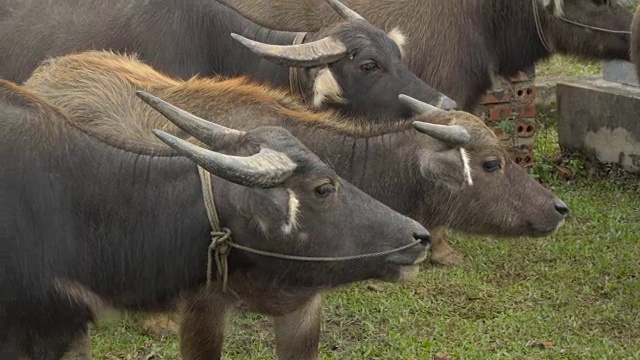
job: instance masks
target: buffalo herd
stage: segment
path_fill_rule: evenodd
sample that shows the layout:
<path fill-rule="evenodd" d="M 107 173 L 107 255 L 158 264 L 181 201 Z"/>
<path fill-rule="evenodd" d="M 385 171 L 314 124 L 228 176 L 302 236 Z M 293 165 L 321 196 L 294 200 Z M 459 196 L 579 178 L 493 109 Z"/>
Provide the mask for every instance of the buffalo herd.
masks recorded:
<path fill-rule="evenodd" d="M 340 286 L 370 279 L 399 283 L 413 279 L 426 258 L 436 264 L 458 264 L 463 258 L 445 241 L 444 230 L 501 237 L 545 237 L 560 229 L 570 211 L 565 203 L 513 162 L 494 132 L 471 112 L 490 86 L 493 75 L 509 76 L 557 52 L 592 59 L 622 59 L 636 62 L 640 77 L 640 16 L 609 0 L 445 0 L 218 0 L 0 0 L 0 274 L 0 352 L 3 360 L 91 360 L 89 326 L 110 311 L 128 311 L 144 321 L 167 315 L 177 323 L 181 357 L 187 360 L 221 359 L 228 315 L 235 310 L 255 312 L 273 317 L 278 359 L 318 359 L 323 293 Z"/>

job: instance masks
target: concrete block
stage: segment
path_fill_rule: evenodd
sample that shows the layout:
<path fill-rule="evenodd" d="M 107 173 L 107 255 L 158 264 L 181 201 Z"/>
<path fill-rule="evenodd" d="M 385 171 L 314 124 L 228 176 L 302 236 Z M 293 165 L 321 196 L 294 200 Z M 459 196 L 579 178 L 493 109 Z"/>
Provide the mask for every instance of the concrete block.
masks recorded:
<path fill-rule="evenodd" d="M 613 61 L 602 61 L 602 76 L 604 80 L 610 81 L 622 84 L 631 86 L 640 87 L 640 83 L 637 78 L 635 67 L 631 62 L 615 60 Z"/>
<path fill-rule="evenodd" d="M 586 79 L 588 80 L 602 78 L 602 75 L 589 75 L 589 76 L 549 78 L 537 78 L 535 83 L 536 95 L 534 103 L 538 114 L 545 114 L 552 115 L 556 114 L 557 107 L 556 98 L 556 83 L 564 81 L 572 81 L 575 79 Z"/>
<path fill-rule="evenodd" d="M 558 133 L 560 146 L 565 149 L 579 151 L 593 159 L 603 163 L 617 163 L 630 172 L 640 172 L 640 88 L 621 84 L 601 79 L 591 80 L 575 80 L 558 82 L 556 91 L 558 107 Z"/>

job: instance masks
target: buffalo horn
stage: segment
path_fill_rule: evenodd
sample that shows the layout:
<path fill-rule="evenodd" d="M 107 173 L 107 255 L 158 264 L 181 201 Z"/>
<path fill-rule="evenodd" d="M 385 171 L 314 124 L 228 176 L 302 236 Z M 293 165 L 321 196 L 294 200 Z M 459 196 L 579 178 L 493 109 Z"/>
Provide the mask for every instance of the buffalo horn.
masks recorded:
<path fill-rule="evenodd" d="M 340 15 L 343 19 L 352 21 L 357 20 L 366 20 L 360 15 L 346 6 L 340 2 L 336 0 L 326 0 L 329 5 Z"/>
<path fill-rule="evenodd" d="M 467 130 L 463 127 L 459 125 L 447 125 L 435 124 L 419 121 L 414 121 L 413 125 L 417 130 L 446 144 L 451 147 L 458 147 L 463 145 L 470 140 L 470 136 Z"/>
<path fill-rule="evenodd" d="M 412 124 L 417 130 L 434 138 L 452 147 L 457 147 L 462 145 L 469 141 L 470 136 L 467 130 L 463 127 L 459 125 L 446 125 L 434 124 L 420 121 L 416 121 Z M 400 101 L 411 107 L 417 112 L 423 114 L 439 114 L 446 113 L 446 111 L 403 94 L 398 95 Z"/>
<path fill-rule="evenodd" d="M 161 99 L 143 91 L 136 91 L 136 95 L 146 103 L 164 116 L 178 127 L 190 135 L 198 139 L 209 146 L 215 146 L 216 142 L 221 140 L 219 136 L 224 135 L 225 141 L 232 141 L 242 136 L 244 132 L 222 126 L 205 120 L 179 108 Z"/>
<path fill-rule="evenodd" d="M 293 174 L 297 165 L 285 154 L 266 148 L 262 148 L 259 153 L 246 157 L 228 155 L 208 150 L 197 146 L 160 130 L 154 129 L 154 134 L 164 142 L 202 167 L 212 174 L 229 181 L 241 185 L 251 187 L 269 188 L 280 184 Z"/>
<path fill-rule="evenodd" d="M 313 42 L 294 45 L 279 45 L 267 44 L 248 39 L 232 32 L 231 36 L 253 52 L 262 57 L 277 64 L 288 67 L 313 67 L 318 66 L 336 61 L 344 57 L 347 52 L 347 48 L 341 41 L 331 37 L 327 37 Z"/>
<path fill-rule="evenodd" d="M 409 96 L 402 94 L 398 95 L 398 99 L 403 103 L 411 108 L 416 112 L 422 114 L 438 114 L 443 113 L 446 111 L 427 103 L 418 100 Z"/>

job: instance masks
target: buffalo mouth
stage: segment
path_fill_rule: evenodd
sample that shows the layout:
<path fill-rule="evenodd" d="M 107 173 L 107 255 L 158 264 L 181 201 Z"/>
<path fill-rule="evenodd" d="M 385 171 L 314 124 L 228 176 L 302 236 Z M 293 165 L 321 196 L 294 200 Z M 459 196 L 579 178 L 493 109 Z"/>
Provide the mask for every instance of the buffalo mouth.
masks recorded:
<path fill-rule="evenodd" d="M 563 217 L 562 219 L 555 224 L 553 225 L 533 225 L 531 226 L 533 231 L 532 232 L 531 236 L 538 237 L 544 237 L 552 235 L 558 231 L 564 224 L 565 220 Z"/>
<path fill-rule="evenodd" d="M 413 280 L 419 273 L 420 264 L 425 261 L 428 255 L 426 250 L 421 252 L 418 257 L 412 256 L 395 256 L 391 256 L 386 259 L 386 265 L 383 270 L 382 279 L 391 282 L 403 282 Z"/>

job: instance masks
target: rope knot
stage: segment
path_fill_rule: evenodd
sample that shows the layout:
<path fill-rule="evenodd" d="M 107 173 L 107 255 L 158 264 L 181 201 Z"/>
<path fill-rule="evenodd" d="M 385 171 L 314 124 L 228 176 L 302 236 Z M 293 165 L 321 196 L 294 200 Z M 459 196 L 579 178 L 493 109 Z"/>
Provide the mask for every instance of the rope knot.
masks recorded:
<path fill-rule="evenodd" d="M 229 242 L 231 235 L 231 230 L 225 227 L 224 227 L 219 231 L 210 231 L 211 238 L 211 242 L 209 246 L 207 279 L 207 288 L 211 288 L 213 274 L 212 273 L 212 258 L 215 258 L 218 276 L 222 281 L 222 291 L 226 292 L 227 285 L 228 271 L 227 255 L 229 254 L 230 250 Z"/>
<path fill-rule="evenodd" d="M 229 242 L 231 234 L 231 230 L 223 227 L 221 231 L 211 231 L 210 233 L 212 241 L 211 246 L 218 254 L 223 255 L 228 254 L 230 249 Z"/>

